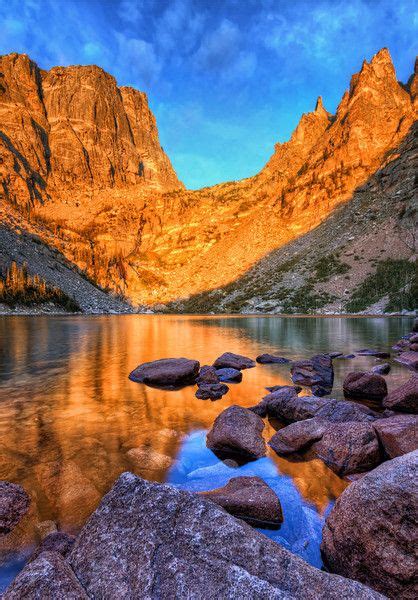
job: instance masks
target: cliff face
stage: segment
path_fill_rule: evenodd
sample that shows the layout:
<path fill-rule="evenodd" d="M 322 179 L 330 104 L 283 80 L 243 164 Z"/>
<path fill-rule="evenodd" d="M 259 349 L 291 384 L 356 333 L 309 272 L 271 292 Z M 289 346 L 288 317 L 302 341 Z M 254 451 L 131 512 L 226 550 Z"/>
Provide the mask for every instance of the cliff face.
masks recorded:
<path fill-rule="evenodd" d="M 161 191 L 183 188 L 160 144 L 155 120 L 149 108 L 145 94 L 129 88 L 118 88 L 113 77 L 96 66 L 56 67 L 48 71 L 43 71 L 25 55 L 11 54 L 0 58 L 0 97 L 1 177 L 4 196 L 13 202 L 22 205 L 28 202 L 64 199 L 75 189 L 80 194 L 87 190 L 134 186 L 149 187 Z"/>
<path fill-rule="evenodd" d="M 318 226 L 340 205 L 350 200 L 355 190 L 386 164 L 392 153 L 406 136 L 416 118 L 416 72 L 406 85 L 399 83 L 388 51 L 383 49 L 354 76 L 334 115 L 327 112 L 320 97 L 313 112 L 303 115 L 289 142 L 276 145 L 274 154 L 258 175 L 238 182 L 232 182 L 196 191 L 186 191 L 178 181 L 167 157 L 160 148 L 155 121 L 147 105 L 145 95 L 130 88 L 118 88 L 113 78 L 97 67 L 58 67 L 42 73 L 26 56 L 10 55 L 1 59 L 0 95 L 1 153 L 0 175 L 6 199 L 21 205 L 30 198 L 35 206 L 30 217 L 56 247 L 102 285 L 124 293 L 135 302 L 153 304 L 175 300 L 232 283 L 270 253 Z"/>

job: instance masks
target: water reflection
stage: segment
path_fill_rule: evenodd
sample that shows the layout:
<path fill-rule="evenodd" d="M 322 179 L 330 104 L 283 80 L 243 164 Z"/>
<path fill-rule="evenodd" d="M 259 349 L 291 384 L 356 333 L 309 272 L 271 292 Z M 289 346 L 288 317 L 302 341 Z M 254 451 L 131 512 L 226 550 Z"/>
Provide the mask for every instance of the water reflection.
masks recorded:
<path fill-rule="evenodd" d="M 32 497 L 31 510 L 19 526 L 0 544 L 0 561 L 10 563 L 4 569 L 6 581 L 35 543 L 37 522 L 53 519 L 65 531 L 76 533 L 119 474 L 128 469 L 149 479 L 172 482 L 190 489 L 210 489 L 222 485 L 238 472 L 223 465 L 204 445 L 205 433 L 219 412 L 233 403 L 251 407 L 263 396 L 265 386 L 290 383 L 289 365 L 264 365 L 245 371 L 242 384 L 230 385 L 230 392 L 216 403 L 195 399 L 193 386 L 176 392 L 152 389 L 128 380 L 128 373 L 141 362 L 171 356 L 183 356 L 200 360 L 201 364 L 210 363 L 223 351 L 233 351 L 253 357 L 263 352 L 276 352 L 290 358 L 308 357 L 317 352 L 334 351 L 350 352 L 361 347 L 387 348 L 408 329 L 408 319 L 353 319 L 321 318 L 144 316 L 110 317 L 5 317 L 0 319 L 0 478 L 22 484 Z M 293 462 L 270 455 L 265 459 L 240 468 L 239 473 L 257 472 L 278 492 L 285 510 L 285 521 L 279 532 L 267 532 L 314 564 L 319 562 L 318 545 L 323 514 L 346 485 L 319 461 Z M 351 361 L 335 361 L 336 376 L 332 397 L 341 397 L 341 382 L 346 372 L 375 365 L 375 358 L 361 357 Z M 388 378 L 389 388 L 408 378 L 409 372 L 395 363 Z M 266 424 L 266 439 L 275 431 L 270 424 Z"/>

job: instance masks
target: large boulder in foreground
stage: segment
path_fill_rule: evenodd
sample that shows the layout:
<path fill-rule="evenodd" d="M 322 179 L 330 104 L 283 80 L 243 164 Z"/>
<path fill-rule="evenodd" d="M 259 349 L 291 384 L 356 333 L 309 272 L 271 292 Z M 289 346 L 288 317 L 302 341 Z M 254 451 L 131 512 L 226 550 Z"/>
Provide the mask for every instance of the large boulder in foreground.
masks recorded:
<path fill-rule="evenodd" d="M 256 366 L 255 361 L 247 357 L 229 352 L 226 352 L 219 357 L 214 361 L 213 365 L 216 369 L 227 368 L 232 368 L 237 370 L 241 370 L 251 368 Z"/>
<path fill-rule="evenodd" d="M 200 365 L 198 361 L 184 358 L 169 358 L 143 363 L 130 373 L 129 378 L 133 381 L 143 383 L 155 387 L 166 389 L 177 389 L 189 385 L 194 384 L 199 373 Z"/>
<path fill-rule="evenodd" d="M 418 529 L 418 450 L 386 462 L 349 486 L 337 500 L 325 523 L 321 548 L 326 566 L 333 572 L 359 580 L 391 598 L 414 599 L 418 597 L 418 583 L 416 577 L 418 570 L 418 562 L 416 554 L 416 533 Z"/>
<path fill-rule="evenodd" d="M 178 598 L 270 599 L 285 600 L 349 599 L 364 600 L 383 598 L 360 583 L 318 570 L 240 520 L 236 519 L 215 504 L 197 495 L 166 485 L 148 482 L 126 472 L 121 476 L 82 529 L 70 554 L 66 560 L 57 555 L 60 567 L 48 572 L 43 567 L 37 575 L 35 561 L 25 568 L 8 590 L 16 589 L 16 580 L 26 581 L 26 588 L 20 584 L 18 593 L 5 599 L 34 597 L 53 598 L 85 598 L 84 591 L 89 598 L 148 598 L 152 600 Z M 55 580 L 57 587 L 64 579 L 73 583 L 73 589 L 48 588 L 45 584 Z M 34 590 L 36 585 L 41 592 L 40 597 L 25 591 Z"/>
<path fill-rule="evenodd" d="M 221 412 L 215 420 L 213 425 L 207 436 L 207 447 L 221 457 L 238 456 L 244 459 L 251 460 L 263 457 L 266 453 L 266 445 L 262 435 L 264 427 L 264 423 L 262 419 L 248 409 L 235 405 L 233 405 Z"/>
<path fill-rule="evenodd" d="M 397 411 L 411 413 L 418 413 L 418 376 L 412 376 L 408 381 L 388 394 L 383 401 L 383 406 L 392 410 Z"/>
<path fill-rule="evenodd" d="M 12 531 L 29 509 L 30 499 L 25 490 L 19 485 L 5 481 L 0 481 L 0 534 L 7 534 Z"/>
<path fill-rule="evenodd" d="M 204 498 L 209 499 L 217 504 L 234 516 L 242 519 L 252 525 L 259 527 L 269 527 L 276 528 L 283 522 L 283 518 L 281 506 L 278 496 L 260 477 L 252 476 L 233 477 L 225 486 L 206 492 L 199 492 Z"/>
<path fill-rule="evenodd" d="M 364 400 L 365 399 L 380 401 L 387 395 L 387 387 L 385 379 L 379 374 L 368 372 L 359 372 L 361 371 L 348 373 L 343 383 L 343 390 L 345 397 Z"/>
<path fill-rule="evenodd" d="M 68 563 L 62 555 L 56 552 L 44 552 L 38 557 L 29 563 L 17 576 L 1 598 L 4 600 L 19 600 L 26 599 L 53 600 L 57 599 L 74 600 L 87 600 L 89 597 L 78 581 L 73 571 Z"/>
<path fill-rule="evenodd" d="M 321 397 L 330 393 L 333 387 L 334 375 L 331 355 L 327 354 L 320 354 L 312 357 L 311 359 L 292 362 L 291 373 L 292 381 L 296 384 L 311 387 L 314 395 Z"/>
<path fill-rule="evenodd" d="M 390 458 L 394 458 L 408 453 L 418 449 L 418 415 L 400 414 L 391 417 L 377 420 L 372 424 L 375 430 L 386 455 Z"/>

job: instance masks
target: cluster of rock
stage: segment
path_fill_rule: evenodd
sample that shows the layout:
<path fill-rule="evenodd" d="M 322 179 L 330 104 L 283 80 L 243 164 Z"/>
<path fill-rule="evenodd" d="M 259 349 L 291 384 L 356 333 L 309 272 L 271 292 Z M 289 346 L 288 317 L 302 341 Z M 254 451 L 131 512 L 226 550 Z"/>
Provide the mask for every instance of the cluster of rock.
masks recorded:
<path fill-rule="evenodd" d="M 395 345 L 391 348 L 398 353 L 396 360 L 400 363 L 414 370 L 418 370 L 418 320 L 416 318 L 411 332 L 405 335 L 399 340 L 398 340 Z"/>

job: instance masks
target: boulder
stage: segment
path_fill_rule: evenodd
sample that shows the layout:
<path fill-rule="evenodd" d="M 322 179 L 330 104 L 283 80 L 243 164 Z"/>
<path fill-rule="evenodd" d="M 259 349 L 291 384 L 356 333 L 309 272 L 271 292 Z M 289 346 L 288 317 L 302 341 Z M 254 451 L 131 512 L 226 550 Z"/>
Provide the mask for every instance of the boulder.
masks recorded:
<path fill-rule="evenodd" d="M 213 501 L 234 516 L 243 520 L 252 525 L 259 527 L 268 527 L 277 528 L 283 521 L 282 511 L 280 501 L 276 494 L 260 477 L 253 476 L 232 477 L 226 485 L 220 488 L 200 493 L 204 498 Z"/>
<path fill-rule="evenodd" d="M 408 351 L 406 352 L 402 352 L 395 360 L 405 366 L 413 370 L 417 370 L 418 372 L 418 352 L 416 351 Z"/>
<path fill-rule="evenodd" d="M 77 579 L 73 571 L 68 563 L 62 555 L 56 552 L 43 552 L 40 556 L 26 565 L 24 569 L 17 576 L 2 597 L 2 600 L 42 599 L 49 600 L 61 599 L 70 600 L 87 600 L 89 597 Z"/>
<path fill-rule="evenodd" d="M 216 359 L 213 365 L 216 369 L 225 368 L 232 368 L 237 370 L 241 370 L 249 368 L 255 367 L 256 365 L 255 361 L 247 357 L 240 355 L 228 352 L 226 352 Z"/>
<path fill-rule="evenodd" d="M 242 374 L 240 370 L 232 368 L 222 368 L 220 369 L 216 369 L 216 371 L 219 381 L 224 382 L 234 382 L 238 383 L 242 381 Z"/>
<path fill-rule="evenodd" d="M 387 387 L 385 379 L 380 375 L 368 372 L 350 372 L 343 381 L 343 392 L 346 397 L 351 398 L 366 399 L 380 401 L 387 395 Z"/>
<path fill-rule="evenodd" d="M 256 357 L 256 362 L 262 364 L 271 364 L 276 363 L 281 364 L 285 364 L 290 362 L 290 360 L 286 358 L 275 355 L 265 353 Z"/>
<path fill-rule="evenodd" d="M 167 600 L 171 598 L 223 598 L 232 600 L 244 598 L 267 598 L 286 600 L 313 600 L 319 598 L 369 600 L 382 597 L 361 584 L 313 568 L 298 557 L 239 519 L 233 517 L 215 504 L 197 495 L 166 485 L 146 481 L 126 472 L 119 479 L 81 531 L 68 560 L 80 583 L 91 598 L 146 598 Z"/>
<path fill-rule="evenodd" d="M 325 564 L 333 572 L 359 580 L 391 598 L 414 599 L 418 597 L 416 542 L 416 533 L 418 529 L 418 450 L 386 462 L 349 486 L 337 500 L 325 523 L 321 548 Z"/>
<path fill-rule="evenodd" d="M 196 384 L 200 386 L 200 385 L 205 384 L 215 384 L 219 383 L 219 377 L 215 368 L 211 366 L 206 365 L 201 367 L 199 374 L 196 380 Z"/>
<path fill-rule="evenodd" d="M 32 555 L 29 560 L 32 561 L 34 560 L 45 551 L 50 552 L 55 552 L 63 556 L 65 556 L 69 553 L 73 546 L 75 539 L 75 537 L 64 532 L 60 531 L 55 531 L 46 536 L 42 541 L 40 545 L 36 549 Z"/>
<path fill-rule="evenodd" d="M 335 357 L 338 359 L 351 359 L 355 358 L 355 355 L 353 354 L 348 354 L 339 356 Z"/>
<path fill-rule="evenodd" d="M 233 405 L 224 410 L 217 416 L 211 429 L 207 435 L 207 447 L 220 456 L 225 457 L 236 455 L 249 460 L 260 458 L 266 454 L 266 445 L 262 435 L 264 424 L 261 418 L 248 409 L 235 405 Z"/>
<path fill-rule="evenodd" d="M 199 373 L 199 369 L 200 365 L 198 361 L 184 358 L 167 358 L 145 363 L 139 366 L 129 374 L 129 378 L 133 381 L 143 383 L 155 387 L 166 389 L 177 389 L 187 385 L 194 384 Z"/>
<path fill-rule="evenodd" d="M 382 461 L 377 435 L 371 424 L 360 422 L 346 422 L 329 425 L 320 440 L 314 443 L 311 447 L 313 454 L 320 459 L 339 476 L 344 476 L 368 471 L 376 467 Z"/>
<path fill-rule="evenodd" d="M 299 397 L 296 393 L 288 389 L 272 393 L 264 397 L 260 403 L 254 407 L 249 409 L 262 417 L 267 416 L 275 418 L 287 423 L 307 419 L 315 416 L 318 409 L 325 405 L 328 401 L 325 399 L 312 396 Z"/>
<path fill-rule="evenodd" d="M 377 374 L 384 375 L 389 373 L 391 369 L 391 367 L 389 363 L 384 363 L 382 364 L 376 365 L 372 367 L 371 371 Z"/>
<path fill-rule="evenodd" d="M 380 415 L 366 406 L 350 401 L 338 400 L 330 399 L 315 412 L 315 417 L 323 418 L 331 422 L 348 422 L 352 421 L 357 422 L 371 422 L 380 417 Z"/>
<path fill-rule="evenodd" d="M 383 447 L 386 454 L 389 458 L 394 458 L 418 449 L 418 416 L 405 414 L 401 414 L 379 420 L 372 424 Z"/>
<path fill-rule="evenodd" d="M 215 400 L 219 399 L 229 391 L 229 388 L 225 384 L 221 383 L 216 383 L 212 384 L 203 384 L 199 385 L 198 389 L 195 394 L 197 398 L 202 399 L 210 399 Z"/>
<path fill-rule="evenodd" d="M 357 355 L 360 356 L 370 356 L 378 358 L 390 358 L 390 353 L 385 351 L 381 351 L 370 349 L 363 349 L 358 351 L 357 350 Z"/>
<path fill-rule="evenodd" d="M 269 441 L 269 445 L 278 455 L 283 456 L 305 450 L 309 446 L 314 442 L 321 439 L 326 430 L 329 426 L 326 421 L 316 418 L 311 418 L 301 421 L 295 422 L 277 431 Z"/>
<path fill-rule="evenodd" d="M 396 344 L 392 346 L 392 349 L 399 352 L 400 351 L 408 350 L 410 345 L 410 342 L 406 339 L 400 339 Z"/>
<path fill-rule="evenodd" d="M 30 498 L 24 489 L 19 485 L 5 481 L 0 481 L 0 534 L 9 534 L 19 522 L 29 509 L 30 502 Z"/>
<path fill-rule="evenodd" d="M 408 381 L 391 392 L 383 399 L 383 407 L 396 411 L 412 413 L 418 413 L 418 376 L 412 376 Z"/>
<path fill-rule="evenodd" d="M 273 392 L 279 391 L 283 389 L 288 389 L 292 388 L 295 390 L 296 394 L 298 394 L 302 391 L 302 387 L 297 385 L 293 386 L 285 385 L 274 385 L 276 386 L 271 386 L 264 388 L 267 390 L 272 393 Z"/>
<path fill-rule="evenodd" d="M 319 396 L 323 396 L 330 393 L 333 386 L 334 374 L 331 357 L 327 354 L 314 355 L 310 360 L 296 361 L 292 363 L 291 372 L 292 381 L 296 384 L 311 387 L 314 395 Z"/>

